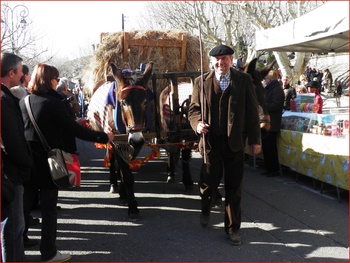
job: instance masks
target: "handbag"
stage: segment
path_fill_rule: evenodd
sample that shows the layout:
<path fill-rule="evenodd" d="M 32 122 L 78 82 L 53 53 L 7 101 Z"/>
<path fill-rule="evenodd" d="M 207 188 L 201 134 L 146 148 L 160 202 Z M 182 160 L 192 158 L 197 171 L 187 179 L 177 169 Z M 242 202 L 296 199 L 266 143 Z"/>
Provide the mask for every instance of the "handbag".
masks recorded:
<path fill-rule="evenodd" d="M 45 149 L 48 154 L 48 162 L 50 170 L 51 177 L 53 181 L 59 188 L 64 189 L 72 186 L 70 182 L 69 173 L 66 163 L 66 159 L 68 161 L 73 158 L 70 153 L 68 153 L 58 148 L 51 149 L 40 130 L 36 122 L 31 109 L 29 100 L 31 96 L 25 96 L 25 103 L 29 116 L 38 135 Z"/>

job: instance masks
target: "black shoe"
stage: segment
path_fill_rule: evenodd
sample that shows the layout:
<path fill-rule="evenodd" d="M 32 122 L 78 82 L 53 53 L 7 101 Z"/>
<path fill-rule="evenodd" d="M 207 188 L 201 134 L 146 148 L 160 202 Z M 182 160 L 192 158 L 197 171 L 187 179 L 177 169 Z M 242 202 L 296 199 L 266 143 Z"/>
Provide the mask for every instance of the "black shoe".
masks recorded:
<path fill-rule="evenodd" d="M 38 244 L 38 240 L 30 239 L 27 237 L 25 237 L 23 238 L 24 242 L 23 240 L 24 243 L 24 247 L 27 248 L 35 246 Z"/>
<path fill-rule="evenodd" d="M 200 217 L 200 222 L 203 227 L 206 227 L 208 225 L 209 221 L 209 215 L 207 215 L 201 214 Z"/>
<path fill-rule="evenodd" d="M 236 231 L 232 232 L 227 234 L 227 235 L 229 239 L 229 242 L 232 246 L 233 245 L 237 246 L 241 244 L 241 238 L 238 232 L 239 231 Z"/>
<path fill-rule="evenodd" d="M 168 176 L 167 179 L 166 183 L 175 183 L 175 181 L 174 176 Z"/>
<path fill-rule="evenodd" d="M 33 218 L 31 215 L 29 218 L 29 223 L 28 221 L 29 226 L 34 226 L 39 224 L 40 223 L 40 219 L 38 218 Z"/>
<path fill-rule="evenodd" d="M 116 185 L 115 184 L 111 184 L 110 187 L 109 193 L 118 193 L 118 189 Z"/>

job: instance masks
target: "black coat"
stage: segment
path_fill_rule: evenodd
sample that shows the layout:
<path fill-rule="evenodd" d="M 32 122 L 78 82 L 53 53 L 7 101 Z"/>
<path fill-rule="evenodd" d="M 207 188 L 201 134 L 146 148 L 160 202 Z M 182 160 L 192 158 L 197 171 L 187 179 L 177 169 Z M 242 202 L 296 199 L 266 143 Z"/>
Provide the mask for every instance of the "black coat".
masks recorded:
<path fill-rule="evenodd" d="M 24 125 L 20 108 L 18 103 L 19 101 L 11 92 L 7 87 L 2 84 L 1 87 L 1 134 L 6 153 L 2 153 L 3 165 L 3 171 L 16 186 L 22 184 L 30 179 L 30 170 L 33 164 L 32 158 L 29 147 L 24 135 Z"/>
<path fill-rule="evenodd" d="M 265 99 L 267 110 L 270 116 L 270 124 L 271 126 L 270 131 L 280 131 L 281 127 L 282 117 L 283 107 L 285 99 L 285 95 L 278 81 L 274 80 L 273 80 L 265 87 L 266 91 L 265 95 Z"/>
<path fill-rule="evenodd" d="M 60 95 L 55 90 L 51 90 L 46 94 L 37 95 L 35 94 L 28 95 L 30 96 L 30 103 L 33 114 L 43 135 L 51 148 L 64 148 L 64 137 L 68 134 L 73 135 L 83 140 L 102 143 L 108 143 L 108 136 L 103 132 L 98 132 L 82 127 L 71 117 L 64 104 Z M 47 161 L 47 155 L 32 124 L 25 106 L 24 99 L 20 100 L 20 107 L 22 112 L 25 128 L 25 136 L 30 145 L 33 154 L 36 171 L 35 173 L 36 177 L 39 181 L 39 187 L 46 188 L 55 188 L 50 176 L 49 167 Z"/>

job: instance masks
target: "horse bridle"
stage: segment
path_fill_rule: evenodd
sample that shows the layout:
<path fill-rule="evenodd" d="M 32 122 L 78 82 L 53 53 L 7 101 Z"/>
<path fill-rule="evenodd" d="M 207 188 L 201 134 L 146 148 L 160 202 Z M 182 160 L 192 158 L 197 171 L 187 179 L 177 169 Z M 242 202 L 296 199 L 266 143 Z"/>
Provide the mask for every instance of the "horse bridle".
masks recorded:
<path fill-rule="evenodd" d="M 138 85 L 130 85 L 128 86 L 124 86 L 121 90 L 121 92 L 134 89 L 138 89 L 142 90 L 146 92 L 146 88 L 144 86 Z M 142 125 L 135 125 L 133 126 L 126 126 L 126 130 L 128 133 L 133 132 L 135 132 L 143 130 L 144 126 Z"/>
<path fill-rule="evenodd" d="M 135 89 L 140 89 L 146 91 L 146 88 L 142 86 L 138 85 L 131 85 L 129 86 L 124 86 L 121 90 L 121 92 L 128 90 Z"/>

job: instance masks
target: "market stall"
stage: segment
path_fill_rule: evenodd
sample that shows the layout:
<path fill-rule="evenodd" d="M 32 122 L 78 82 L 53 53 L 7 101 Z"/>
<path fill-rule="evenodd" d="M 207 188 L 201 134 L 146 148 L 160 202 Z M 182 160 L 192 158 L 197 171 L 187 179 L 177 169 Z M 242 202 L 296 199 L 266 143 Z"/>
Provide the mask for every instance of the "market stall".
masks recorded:
<path fill-rule="evenodd" d="M 296 112 L 284 112 L 282 120 L 282 129 L 278 141 L 279 159 L 281 164 L 300 174 L 302 174 L 320 181 L 334 186 L 338 188 L 348 190 L 349 186 L 348 182 L 349 166 L 348 130 L 349 124 L 348 116 L 343 115 L 320 114 Z"/>

